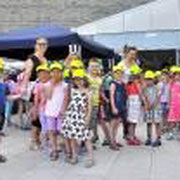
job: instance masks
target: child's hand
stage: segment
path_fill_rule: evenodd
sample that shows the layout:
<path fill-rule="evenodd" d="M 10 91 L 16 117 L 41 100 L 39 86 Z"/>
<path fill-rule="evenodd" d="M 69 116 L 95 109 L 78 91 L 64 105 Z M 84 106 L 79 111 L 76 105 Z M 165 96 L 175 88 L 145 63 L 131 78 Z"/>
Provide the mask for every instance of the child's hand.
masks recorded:
<path fill-rule="evenodd" d="M 65 118 L 65 113 L 64 112 L 60 112 L 59 115 L 62 120 Z"/>
<path fill-rule="evenodd" d="M 85 127 L 88 128 L 89 128 L 90 124 L 90 122 L 88 118 L 85 122 Z"/>
<path fill-rule="evenodd" d="M 151 110 L 151 106 L 148 104 L 146 104 L 144 109 L 147 111 L 150 111 Z"/>
<path fill-rule="evenodd" d="M 106 103 L 109 103 L 109 99 L 107 97 L 105 100 Z"/>
<path fill-rule="evenodd" d="M 30 110 L 30 114 L 32 121 L 36 120 L 38 116 L 38 112 L 37 108 L 33 107 L 35 108 L 33 108 Z"/>
<path fill-rule="evenodd" d="M 113 108 L 113 114 L 116 115 L 118 114 L 118 112 L 117 108 Z"/>

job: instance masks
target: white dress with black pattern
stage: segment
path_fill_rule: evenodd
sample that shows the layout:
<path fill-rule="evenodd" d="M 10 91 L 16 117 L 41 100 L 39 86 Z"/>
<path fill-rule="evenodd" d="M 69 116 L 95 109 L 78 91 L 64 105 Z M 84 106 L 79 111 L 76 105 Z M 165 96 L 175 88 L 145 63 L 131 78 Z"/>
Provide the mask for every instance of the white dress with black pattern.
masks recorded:
<path fill-rule="evenodd" d="M 71 91 L 71 100 L 66 113 L 65 116 L 64 120 L 62 124 L 62 133 L 64 137 L 64 138 L 73 139 L 77 139 L 85 141 L 85 140 L 90 139 L 91 139 L 91 134 L 90 129 L 85 126 L 85 121 L 87 113 L 88 105 L 88 94 L 84 92 L 81 92 L 77 89 L 72 88 Z"/>

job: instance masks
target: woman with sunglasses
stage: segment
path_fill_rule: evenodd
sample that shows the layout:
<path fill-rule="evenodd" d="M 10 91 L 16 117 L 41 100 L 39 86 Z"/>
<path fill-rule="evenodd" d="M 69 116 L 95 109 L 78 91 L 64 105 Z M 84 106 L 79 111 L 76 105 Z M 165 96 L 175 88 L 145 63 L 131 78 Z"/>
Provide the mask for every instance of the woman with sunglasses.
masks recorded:
<path fill-rule="evenodd" d="M 46 38 L 41 37 L 36 39 L 35 50 L 34 54 L 30 55 L 28 59 L 25 64 L 25 77 L 23 81 L 24 81 L 24 86 L 26 86 L 29 81 L 31 81 L 33 82 L 37 80 L 38 75 L 36 70 L 38 66 L 44 63 L 47 63 L 47 59 L 45 58 L 45 54 L 47 50 L 48 46 L 48 42 Z M 39 146 L 40 145 L 36 143 L 39 141 L 39 133 L 41 129 L 41 125 L 39 119 L 37 118 L 33 119 L 32 118 L 32 123 L 31 140 L 30 149 L 33 150 L 37 150 Z M 32 107 L 31 112 L 36 111 L 34 107 Z M 32 93 L 31 100 L 34 99 Z M 25 90 L 27 88 L 25 87 L 21 87 Z"/>

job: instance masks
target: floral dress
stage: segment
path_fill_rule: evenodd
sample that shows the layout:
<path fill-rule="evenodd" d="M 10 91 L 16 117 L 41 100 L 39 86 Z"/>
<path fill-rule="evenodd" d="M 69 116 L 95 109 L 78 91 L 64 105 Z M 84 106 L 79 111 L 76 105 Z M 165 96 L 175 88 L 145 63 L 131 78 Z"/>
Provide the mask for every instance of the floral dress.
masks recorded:
<path fill-rule="evenodd" d="M 86 128 L 85 122 L 87 114 L 88 108 L 88 95 L 86 92 L 82 92 L 77 89 L 72 88 L 71 91 L 71 95 L 70 99 L 71 99 L 66 113 L 65 116 L 64 120 L 62 124 L 62 133 L 64 137 L 64 138 L 73 139 L 77 139 L 85 141 L 85 140 L 90 139 L 91 139 L 91 133 L 89 128 L 87 126 Z"/>

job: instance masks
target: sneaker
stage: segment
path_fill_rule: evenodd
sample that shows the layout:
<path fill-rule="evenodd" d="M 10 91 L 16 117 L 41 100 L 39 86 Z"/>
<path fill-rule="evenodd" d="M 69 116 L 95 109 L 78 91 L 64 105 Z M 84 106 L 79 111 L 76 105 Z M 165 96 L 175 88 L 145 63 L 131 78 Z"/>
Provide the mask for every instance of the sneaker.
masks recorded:
<path fill-rule="evenodd" d="M 146 146 L 150 146 L 152 143 L 151 139 L 147 139 L 145 143 Z"/>
<path fill-rule="evenodd" d="M 37 151 L 41 149 L 40 146 L 35 142 L 33 141 L 31 142 L 29 147 L 30 151 Z"/>
<path fill-rule="evenodd" d="M 153 141 L 152 147 L 158 147 L 162 145 L 161 141 L 162 140 L 158 139 L 154 142 Z"/>
<path fill-rule="evenodd" d="M 78 163 L 78 158 L 76 157 L 72 158 L 71 157 L 70 164 L 73 165 L 74 165 Z"/>
<path fill-rule="evenodd" d="M 141 140 L 135 137 L 134 140 L 136 144 L 137 145 L 141 145 L 142 144 Z"/>
<path fill-rule="evenodd" d="M 92 143 L 95 144 L 99 139 L 99 137 L 97 135 L 94 139 L 93 137 Z"/>
<path fill-rule="evenodd" d="M 102 144 L 102 146 L 109 146 L 110 144 L 111 143 L 107 140 L 104 140 Z"/>
<path fill-rule="evenodd" d="M 110 144 L 110 146 L 109 146 L 111 150 L 118 151 L 120 150 L 118 146 L 115 144 Z"/>
<path fill-rule="evenodd" d="M 53 161 L 57 161 L 59 157 L 59 155 L 57 151 L 54 151 L 50 153 L 50 160 Z"/>
<path fill-rule="evenodd" d="M 5 163 L 7 161 L 6 157 L 5 157 L 2 155 L 0 155 L 0 163 Z"/>
<path fill-rule="evenodd" d="M 116 142 L 116 146 L 119 146 L 117 147 L 122 148 L 124 146 L 118 142 Z"/>
<path fill-rule="evenodd" d="M 85 166 L 87 168 L 91 168 L 94 164 L 94 163 L 93 159 L 88 159 Z"/>
<path fill-rule="evenodd" d="M 166 140 L 174 140 L 175 139 L 175 135 L 174 134 L 170 132 L 170 134 L 169 132 L 166 138 Z"/>
<path fill-rule="evenodd" d="M 6 134 L 4 132 L 0 131 L 0 136 L 5 137 L 6 137 Z"/>
<path fill-rule="evenodd" d="M 133 139 L 128 139 L 127 142 L 128 145 L 132 146 L 136 146 L 137 144 L 137 142 Z"/>

